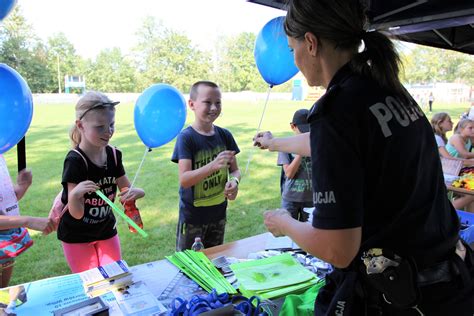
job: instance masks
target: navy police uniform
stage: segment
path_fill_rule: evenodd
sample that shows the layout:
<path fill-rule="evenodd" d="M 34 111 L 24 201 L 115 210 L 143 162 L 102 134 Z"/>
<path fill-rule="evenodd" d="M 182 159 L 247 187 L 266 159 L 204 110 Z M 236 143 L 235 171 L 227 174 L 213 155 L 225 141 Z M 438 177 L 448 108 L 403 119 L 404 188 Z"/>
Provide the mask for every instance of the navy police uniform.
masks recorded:
<path fill-rule="evenodd" d="M 384 314 L 399 313 L 386 304 L 379 304 L 380 293 L 373 293 L 364 281 L 361 254 L 371 248 L 388 249 L 403 258 L 409 258 L 418 271 L 423 271 L 451 259 L 458 239 L 459 225 L 456 213 L 447 197 L 439 156 L 430 124 L 417 104 L 410 98 L 408 102 L 385 90 L 373 80 L 353 72 L 349 64 L 340 69 L 329 84 L 326 94 L 314 104 L 309 114 L 311 151 L 314 171 L 312 175 L 315 209 L 312 226 L 321 229 L 344 229 L 362 227 L 361 252 L 348 269 L 337 269 L 327 279 L 327 284 L 319 293 L 315 307 L 316 315 L 358 315 L 364 313 L 372 314 L 367 303 L 369 296 Z M 420 287 L 421 297 L 418 307 L 423 313 L 430 315 L 444 312 L 438 305 L 451 306 L 446 301 L 466 297 L 455 305 L 459 306 L 457 315 L 472 314 L 472 294 L 467 294 L 458 271 L 457 275 L 449 276 L 449 282 L 438 283 L 432 278 L 429 283 L 437 284 Z M 411 308 L 400 312 L 404 315 L 416 311 Z M 463 267 L 472 264 L 467 257 Z M 416 280 L 417 274 L 415 270 L 412 275 Z M 447 311 L 453 314 L 453 310 L 450 306 Z"/>

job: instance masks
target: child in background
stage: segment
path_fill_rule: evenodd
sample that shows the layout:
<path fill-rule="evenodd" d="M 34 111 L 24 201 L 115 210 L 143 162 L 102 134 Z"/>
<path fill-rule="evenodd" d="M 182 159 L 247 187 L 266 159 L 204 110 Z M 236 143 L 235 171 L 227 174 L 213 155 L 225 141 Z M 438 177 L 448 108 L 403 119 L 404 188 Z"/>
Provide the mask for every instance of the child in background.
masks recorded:
<path fill-rule="evenodd" d="M 0 154 L 0 238 L 1 243 L 6 247 L 2 249 L 2 253 L 12 252 L 12 256 L 19 254 L 28 248 L 32 242 L 25 228 L 41 231 L 46 235 L 53 231 L 54 227 L 54 223 L 50 219 L 46 218 L 25 216 L 20 216 L 18 202 L 24 195 L 32 183 L 32 175 L 31 171 L 25 169 L 19 172 L 17 179 L 17 184 L 13 185 L 4 157 Z M 12 275 L 15 257 L 4 256 L 0 259 L 0 288 L 7 287 Z M 16 241 L 18 236 L 25 236 Z M 14 247 L 7 247 L 9 245 Z"/>
<path fill-rule="evenodd" d="M 462 161 L 464 166 L 470 166 L 474 165 L 474 159 L 465 159 L 451 156 L 451 155 L 446 149 L 447 138 L 445 134 L 453 129 L 453 123 L 448 113 L 444 112 L 440 112 L 434 114 L 431 120 L 432 127 L 440 156 L 447 159 L 460 160 Z M 474 196 L 470 195 L 463 195 L 457 194 L 452 201 L 453 206 L 457 209 L 461 209 L 470 212 L 474 211 Z"/>
<path fill-rule="evenodd" d="M 82 97 L 76 104 L 76 120 L 70 134 L 73 146 L 78 152 L 72 150 L 67 154 L 64 164 L 62 182 L 63 189 L 62 202 L 68 205 L 68 209 L 60 219 L 58 230 L 58 239 L 62 241 L 63 248 L 66 259 L 73 273 L 80 272 L 121 259 L 120 243 L 115 226 L 116 220 L 110 206 L 97 195 L 94 191 L 99 190 L 113 202 L 118 189 L 130 187 L 130 183 L 126 175 L 122 162 L 122 152 L 107 145 L 114 133 L 115 115 L 115 106 L 120 102 L 113 102 L 105 95 L 99 92 L 91 91 Z M 133 188 L 119 193 L 122 203 L 144 197 L 144 190 L 137 188 Z"/>
<path fill-rule="evenodd" d="M 304 212 L 304 208 L 310 208 L 314 206 L 313 201 L 311 167 L 311 158 L 287 153 L 279 152 L 278 157 L 277 164 L 283 167 L 282 198 L 281 207 L 289 211 L 292 217 L 303 222 L 307 221 L 308 217 L 308 213 Z M 290 126 L 295 134 L 305 133 L 309 132 L 309 125 L 307 119 L 309 112 L 307 109 L 300 109 L 295 112 Z"/>
<path fill-rule="evenodd" d="M 471 142 L 470 138 L 474 136 L 474 122 L 469 119 L 461 119 L 455 128 L 454 133 L 449 140 L 446 145 L 446 149 L 449 154 L 454 157 L 467 159 L 474 158 L 474 153 L 470 153 L 471 146 Z"/>
<path fill-rule="evenodd" d="M 221 112 L 221 95 L 219 87 L 214 82 L 204 81 L 198 81 L 192 87 L 190 93 L 189 107 L 195 114 L 195 121 L 178 135 L 171 161 L 178 163 L 180 188 L 179 217 L 176 246 L 177 251 L 191 249 L 196 237 L 200 237 L 205 247 L 210 247 L 222 244 L 224 240 L 226 217 L 227 200 L 233 200 L 237 197 L 240 174 L 235 156 L 240 151 L 231 133 L 227 130 L 213 124 Z"/>
<path fill-rule="evenodd" d="M 434 114 L 431 120 L 431 123 L 435 138 L 438 148 L 440 156 L 449 159 L 459 160 L 463 161 L 463 165 L 470 166 L 474 165 L 474 159 L 467 159 L 455 157 L 450 154 L 446 149 L 446 145 L 448 141 L 447 138 L 446 133 L 453 130 L 453 123 L 448 113 L 444 112 L 439 112 Z"/>

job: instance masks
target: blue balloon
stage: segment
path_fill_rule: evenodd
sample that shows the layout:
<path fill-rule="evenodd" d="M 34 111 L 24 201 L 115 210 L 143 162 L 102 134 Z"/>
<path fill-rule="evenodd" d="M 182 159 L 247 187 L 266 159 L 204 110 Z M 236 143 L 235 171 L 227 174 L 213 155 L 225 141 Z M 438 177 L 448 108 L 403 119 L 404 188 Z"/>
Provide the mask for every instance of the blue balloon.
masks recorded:
<path fill-rule="evenodd" d="M 29 127 L 33 116 L 33 102 L 31 92 L 26 82 L 19 73 L 10 67 L 4 64 L 0 64 L 0 113 L 1 123 L 0 134 L 0 154 L 4 153 L 14 146 L 22 139 Z"/>
<path fill-rule="evenodd" d="M 150 148 L 158 147 L 167 143 L 176 137 L 183 127 L 186 119 L 186 103 L 182 94 L 173 86 L 166 84 L 155 84 L 144 90 L 137 100 L 135 105 L 134 114 L 134 120 L 135 128 L 140 138 L 145 145 Z"/>
<path fill-rule="evenodd" d="M 4 19 L 10 12 L 14 7 L 16 3 L 16 0 L 0 0 L 0 21 Z"/>
<path fill-rule="evenodd" d="M 294 63 L 294 59 L 293 54 L 288 45 L 287 37 L 284 31 L 283 25 L 285 17 L 277 17 L 266 23 L 256 38 L 254 53 L 255 62 L 260 73 L 264 80 L 270 85 L 279 85 L 291 79 L 298 71 L 298 69 Z"/>

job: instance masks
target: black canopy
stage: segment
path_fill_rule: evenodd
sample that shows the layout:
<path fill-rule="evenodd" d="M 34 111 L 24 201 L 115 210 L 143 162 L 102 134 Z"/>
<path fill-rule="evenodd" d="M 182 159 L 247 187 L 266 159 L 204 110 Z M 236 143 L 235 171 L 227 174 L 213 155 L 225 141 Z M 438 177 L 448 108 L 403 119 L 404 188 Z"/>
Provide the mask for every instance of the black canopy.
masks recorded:
<path fill-rule="evenodd" d="M 474 0 L 381 0 L 362 0 L 367 4 L 370 25 L 369 29 L 376 29 L 382 31 L 387 31 L 405 41 L 430 46 L 458 51 L 470 54 L 474 54 Z M 248 1 L 284 10 L 286 0 L 248 0 Z"/>

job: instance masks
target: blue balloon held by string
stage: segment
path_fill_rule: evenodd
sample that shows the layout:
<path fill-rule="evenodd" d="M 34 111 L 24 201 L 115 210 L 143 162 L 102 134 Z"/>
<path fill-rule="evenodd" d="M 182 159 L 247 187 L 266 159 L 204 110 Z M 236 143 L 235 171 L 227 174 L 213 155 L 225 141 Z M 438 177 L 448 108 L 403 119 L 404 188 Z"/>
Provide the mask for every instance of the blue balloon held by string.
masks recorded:
<path fill-rule="evenodd" d="M 10 12 L 14 7 L 17 1 L 15 0 L 0 0 L 0 21 L 4 19 Z"/>
<path fill-rule="evenodd" d="M 294 61 L 293 54 L 288 45 L 287 37 L 284 31 L 283 25 L 285 17 L 277 17 L 266 23 L 258 35 L 256 39 L 254 51 L 254 56 L 257 67 L 264 80 L 270 85 L 278 85 L 284 83 L 293 77 L 298 72 L 298 68 L 295 66 Z"/>
<path fill-rule="evenodd" d="M 1 120 L 0 137 L 0 154 L 4 153 L 14 146 L 22 139 L 29 127 L 32 119 L 33 111 L 33 102 L 31 92 L 26 82 L 19 73 L 10 67 L 4 64 L 0 64 L 0 116 Z"/>
<path fill-rule="evenodd" d="M 135 105 L 134 114 L 134 120 L 135 128 L 142 142 L 149 148 L 155 148 L 163 145 L 169 142 L 176 137 L 183 127 L 186 119 L 186 103 L 182 94 L 173 86 L 166 84 L 155 84 L 144 90 L 137 100 Z"/>

